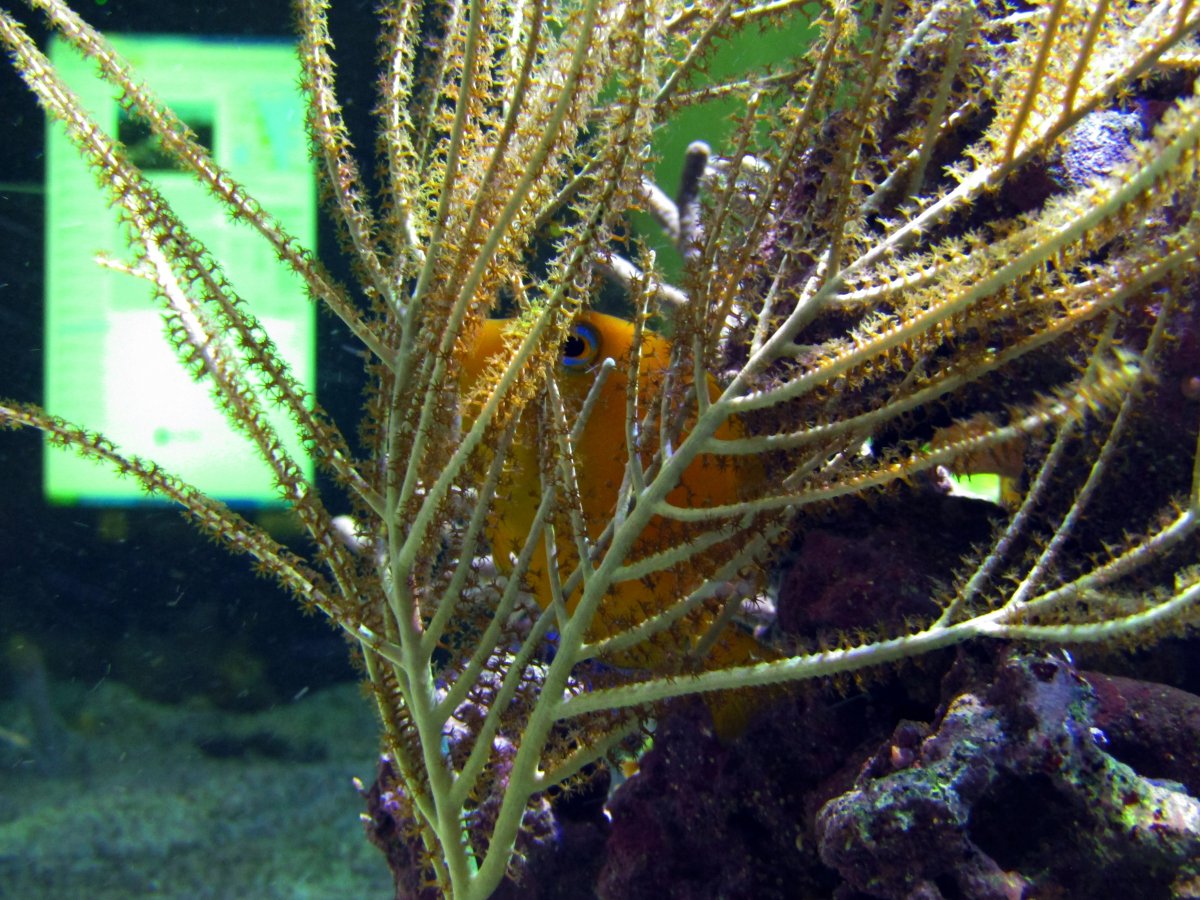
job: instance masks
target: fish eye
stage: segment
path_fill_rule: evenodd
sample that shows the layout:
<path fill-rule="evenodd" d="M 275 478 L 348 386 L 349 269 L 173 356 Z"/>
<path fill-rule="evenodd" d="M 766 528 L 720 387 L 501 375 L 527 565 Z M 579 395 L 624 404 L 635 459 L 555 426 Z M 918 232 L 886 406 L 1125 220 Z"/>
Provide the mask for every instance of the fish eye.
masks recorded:
<path fill-rule="evenodd" d="M 584 323 L 577 323 L 571 327 L 569 334 L 563 342 L 561 349 L 562 355 L 561 360 L 563 365 L 570 370 L 582 370 L 594 363 L 599 354 L 599 335 L 593 327 Z"/>

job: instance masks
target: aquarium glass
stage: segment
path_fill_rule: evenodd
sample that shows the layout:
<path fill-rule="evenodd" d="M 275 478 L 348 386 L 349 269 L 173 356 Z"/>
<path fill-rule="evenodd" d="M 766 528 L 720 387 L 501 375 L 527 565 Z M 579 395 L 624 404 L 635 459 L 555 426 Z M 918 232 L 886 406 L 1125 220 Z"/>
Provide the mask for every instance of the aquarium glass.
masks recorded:
<path fill-rule="evenodd" d="M 46 311 L 45 400 L 50 412 L 101 430 L 124 450 L 152 458 L 207 493 L 231 502 L 266 503 L 276 500 L 268 468 L 212 402 L 207 385 L 190 378 L 163 337 L 164 324 L 151 282 L 121 269 L 140 265 L 125 246 L 123 226 L 95 187 L 94 178 L 56 124 L 48 126 L 46 184 Z M 312 168 L 308 157 L 293 45 L 280 41 L 225 41 L 155 36 L 112 37 L 117 49 L 233 175 L 307 247 L 315 244 L 316 200 Z M 315 319 L 300 280 L 278 264 L 269 245 L 226 214 L 198 183 L 165 156 L 147 126 L 125 114 L 113 92 L 67 44 L 57 40 L 50 49 L 54 62 L 103 127 L 119 137 L 131 157 L 203 243 L 271 336 L 299 382 L 311 391 L 315 374 Z M 54 502 L 130 503 L 144 499 L 138 485 L 75 455 L 46 446 L 44 492 Z M 311 472 L 311 465 L 285 415 L 272 416 L 287 448 Z"/>

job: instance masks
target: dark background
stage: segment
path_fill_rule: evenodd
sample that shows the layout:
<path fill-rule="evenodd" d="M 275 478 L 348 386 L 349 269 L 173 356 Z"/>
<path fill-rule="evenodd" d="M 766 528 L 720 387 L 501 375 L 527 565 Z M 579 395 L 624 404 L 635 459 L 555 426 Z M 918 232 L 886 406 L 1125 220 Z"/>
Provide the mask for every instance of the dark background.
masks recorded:
<path fill-rule="evenodd" d="M 5 660 L 10 640 L 31 642 L 40 648 L 52 675 L 91 682 L 114 676 L 154 699 L 173 701 L 200 696 L 226 708 L 258 708 L 324 684 L 355 677 L 344 641 L 320 618 L 302 616 L 294 601 L 269 581 L 254 576 L 248 560 L 230 555 L 193 530 L 173 507 L 150 505 L 129 508 L 51 507 L 41 497 L 41 436 L 30 431 L 0 432 L 0 695 L 9 693 L 11 676 Z M 43 195 L 44 117 L 21 80 L 7 64 L 0 71 L 0 397 L 39 402 L 42 398 Z M 181 33 L 243 38 L 293 38 L 291 7 L 281 0 L 229 3 L 173 3 L 160 0 L 96 0 L 74 4 L 83 17 L 105 32 Z M 348 121 L 359 146 L 371 149 L 375 20 L 370 3 L 338 3 L 332 25 L 338 49 L 338 73 Z M 361 388 L 361 361 L 348 334 L 332 316 L 321 313 L 318 328 L 318 398 L 352 438 Z M 322 221 L 319 251 L 338 277 L 348 284 L 328 222 Z M 48 36 L 40 17 L 9 3 L 9 8 L 43 47 Z M 308 549 L 302 536 L 276 532 L 301 552 Z M 346 509 L 332 492 L 327 501 L 335 514 Z"/>

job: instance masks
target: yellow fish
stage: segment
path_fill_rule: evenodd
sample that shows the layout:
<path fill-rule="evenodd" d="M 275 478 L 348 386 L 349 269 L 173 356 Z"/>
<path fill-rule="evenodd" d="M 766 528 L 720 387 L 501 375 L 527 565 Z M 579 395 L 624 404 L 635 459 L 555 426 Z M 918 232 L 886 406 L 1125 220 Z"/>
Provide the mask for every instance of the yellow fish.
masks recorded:
<path fill-rule="evenodd" d="M 595 541 L 613 516 L 628 458 L 625 430 L 630 355 L 634 352 L 635 326 L 622 319 L 590 311 L 579 314 L 562 346 L 557 382 L 569 422 L 573 423 L 594 383 L 598 366 L 609 356 L 617 363 L 601 386 L 599 396 L 574 447 L 579 504 L 590 541 Z M 519 423 L 504 480 L 497 494 L 488 534 L 496 564 L 504 571 L 523 547 L 541 499 L 538 416 L 531 407 Z M 588 636 L 592 642 L 635 625 L 690 594 L 715 572 L 719 551 L 696 554 L 677 566 L 613 585 L 601 604 Z M 667 499 L 673 505 L 696 508 L 734 503 L 743 497 L 746 487 L 762 482 L 761 469 L 752 456 L 717 457 L 703 454 L 695 459 Z M 714 620 L 712 609 L 702 609 L 649 640 L 610 658 L 617 665 L 665 671 L 687 670 L 686 655 Z M 657 398 L 670 360 L 670 341 L 654 333 L 642 331 L 638 380 L 639 418 Z M 509 320 L 486 320 L 463 355 L 461 383 L 464 394 L 477 384 L 489 362 L 503 351 Z M 774 657 L 750 636 L 729 625 L 718 638 L 700 665 L 712 669 Z M 704 527 L 656 517 L 652 519 L 628 555 L 631 562 L 681 544 L 701 532 Z M 577 566 L 578 558 L 565 510 L 555 514 L 556 564 L 563 580 Z M 543 608 L 553 601 L 544 546 L 535 555 L 527 581 Z M 643 465 L 647 465 L 657 448 L 657 424 L 643 449 Z M 727 422 L 714 436 L 725 439 L 742 436 L 740 425 Z M 569 612 L 574 612 L 581 590 L 564 599 Z M 720 390 L 710 375 L 707 388 L 712 399 Z"/>

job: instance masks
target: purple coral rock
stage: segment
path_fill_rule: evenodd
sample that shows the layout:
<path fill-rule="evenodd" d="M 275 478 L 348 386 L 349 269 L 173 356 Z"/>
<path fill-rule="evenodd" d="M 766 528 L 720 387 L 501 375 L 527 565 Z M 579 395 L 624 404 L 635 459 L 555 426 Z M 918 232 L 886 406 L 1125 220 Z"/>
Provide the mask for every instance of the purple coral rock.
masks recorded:
<path fill-rule="evenodd" d="M 827 803 L 816 820 L 822 859 L 840 873 L 850 889 L 882 898 L 972 897 L 981 900 L 1043 896 L 1082 897 L 1096 896 L 1183 897 L 1200 861 L 1200 802 L 1177 784 L 1152 782 L 1106 752 L 1094 719 L 1097 698 L 1089 685 L 1065 659 L 1017 655 L 1002 662 L 992 678 L 980 681 L 954 698 L 918 751 L 898 754 L 905 767 L 889 770 L 880 760 L 896 757 L 889 749 L 875 755 L 851 790 Z M 897 735 L 890 744 L 911 745 L 907 735 Z"/>
<path fill-rule="evenodd" d="M 813 816 L 822 799 L 847 787 L 854 772 L 845 768 L 855 746 L 868 739 L 874 744 L 886 730 L 879 714 L 858 704 L 832 703 L 815 694 L 782 697 L 759 713 L 744 735 L 725 743 L 715 736 L 707 708 L 699 701 L 678 704 L 660 723 L 652 749 L 644 755 L 638 773 L 618 788 L 609 804 L 613 827 L 597 893 L 608 900 L 639 900 L 643 898 L 758 900 L 831 896 L 837 882 L 818 860 L 811 829 Z"/>
<path fill-rule="evenodd" d="M 1108 751 L 1144 776 L 1180 782 L 1192 796 L 1200 796 L 1200 696 L 1165 685 L 1085 671 L 1083 675 L 1096 693 L 1099 703 L 1095 721 L 1108 739 Z"/>
<path fill-rule="evenodd" d="M 364 823 L 368 839 L 384 853 L 393 876 L 396 900 L 435 900 L 440 893 L 431 882 L 431 874 L 424 869 L 421 860 L 420 838 L 407 803 L 398 785 L 398 778 L 387 755 L 380 758 L 375 783 L 361 792 L 368 808 Z"/>
<path fill-rule="evenodd" d="M 846 631 L 871 625 L 901 625 L 907 616 L 927 615 L 936 610 L 925 587 L 923 569 L 926 559 L 907 530 L 879 527 L 859 537 L 815 529 L 805 534 L 802 545 L 788 567 L 779 590 L 779 625 L 787 634 L 803 634 L 826 630 Z"/>
<path fill-rule="evenodd" d="M 1132 156 L 1133 141 L 1143 137 L 1144 131 L 1142 119 L 1137 113 L 1114 110 L 1100 110 L 1085 116 L 1063 136 L 1065 145 L 1055 175 L 1069 188 L 1082 188 L 1109 174 Z"/>

